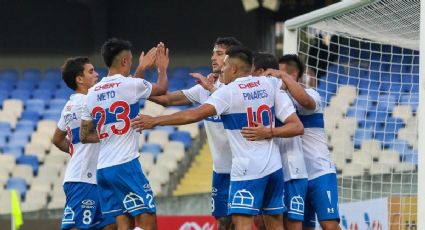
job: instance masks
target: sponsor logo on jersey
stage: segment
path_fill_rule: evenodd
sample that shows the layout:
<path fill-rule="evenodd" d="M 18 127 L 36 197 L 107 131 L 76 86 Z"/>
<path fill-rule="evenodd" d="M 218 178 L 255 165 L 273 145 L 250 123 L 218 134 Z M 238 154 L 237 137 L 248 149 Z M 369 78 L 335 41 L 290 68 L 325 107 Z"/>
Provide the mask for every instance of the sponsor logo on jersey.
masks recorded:
<path fill-rule="evenodd" d="M 254 88 L 260 86 L 260 81 L 258 80 L 254 82 L 250 82 L 245 84 L 241 83 L 243 84 L 238 84 L 238 85 L 240 89 L 247 89 Z"/>
<path fill-rule="evenodd" d="M 87 208 L 89 209 L 94 208 L 95 202 L 94 200 L 93 200 L 88 199 L 84 200 L 80 203 L 82 203 L 81 208 Z"/>
<path fill-rule="evenodd" d="M 120 82 L 116 82 L 112 83 L 108 83 L 101 85 L 96 86 L 94 90 L 94 91 L 98 91 L 100 90 L 113 88 L 117 87 L 122 83 Z"/>

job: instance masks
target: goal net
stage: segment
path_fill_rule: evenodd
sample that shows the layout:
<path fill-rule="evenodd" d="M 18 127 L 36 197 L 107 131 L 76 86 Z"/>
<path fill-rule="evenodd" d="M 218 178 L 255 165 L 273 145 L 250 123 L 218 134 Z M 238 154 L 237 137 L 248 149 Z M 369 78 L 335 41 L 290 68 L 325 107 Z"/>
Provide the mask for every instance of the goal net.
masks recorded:
<path fill-rule="evenodd" d="M 373 1 L 358 8 L 336 14 L 308 25 L 296 29 L 297 39 L 297 51 L 306 63 L 307 69 L 304 81 L 309 85 L 316 88 L 321 95 L 324 108 L 325 126 L 332 158 L 337 167 L 338 175 L 339 197 L 341 212 L 341 228 L 346 229 L 416 229 L 417 220 L 418 162 L 418 134 L 417 115 L 419 100 L 419 50 L 420 0 L 382 0 Z"/>

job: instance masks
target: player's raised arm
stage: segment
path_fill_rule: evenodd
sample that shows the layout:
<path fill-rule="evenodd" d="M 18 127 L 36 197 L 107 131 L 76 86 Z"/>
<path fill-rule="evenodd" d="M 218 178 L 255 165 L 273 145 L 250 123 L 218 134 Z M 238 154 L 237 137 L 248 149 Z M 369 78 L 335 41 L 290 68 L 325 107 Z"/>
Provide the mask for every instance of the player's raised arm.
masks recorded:
<path fill-rule="evenodd" d="M 146 129 L 151 129 L 159 125 L 165 126 L 166 125 L 181 125 L 188 124 L 200 121 L 205 118 L 216 115 L 216 111 L 213 105 L 207 104 L 203 104 L 197 108 L 178 112 L 173 114 L 169 115 L 154 117 L 142 114 L 137 117 L 133 119 L 131 124 L 133 128 L 134 128 L 138 131 Z"/>
<path fill-rule="evenodd" d="M 155 66 L 157 67 L 158 73 L 158 78 L 156 84 L 153 84 L 152 87 L 151 96 L 156 96 L 166 94 L 168 87 L 167 69 L 169 64 L 169 49 L 165 47 L 163 43 L 159 43 L 161 44 L 157 47 L 157 52 L 155 62 Z"/>
<path fill-rule="evenodd" d="M 269 69 L 263 74 L 267 75 L 271 75 L 280 78 L 283 82 L 287 89 L 291 95 L 300 105 L 309 110 L 315 110 L 316 106 L 316 103 L 314 99 L 306 92 L 304 88 L 300 85 L 289 75 L 285 72 L 279 70 Z"/>
<path fill-rule="evenodd" d="M 142 52 L 139 58 L 139 64 L 136 69 L 134 76 L 140 78 L 144 78 L 144 74 L 146 70 L 147 69 L 151 67 L 155 64 L 155 62 L 157 51 L 157 47 L 152 47 L 146 54 L 146 56 L 144 52 Z"/>
<path fill-rule="evenodd" d="M 54 133 L 52 141 L 54 145 L 62 151 L 68 153 L 69 153 L 69 142 L 67 138 L 66 139 L 67 133 L 68 132 L 63 131 L 58 128 L 56 128 L 55 133 Z"/>

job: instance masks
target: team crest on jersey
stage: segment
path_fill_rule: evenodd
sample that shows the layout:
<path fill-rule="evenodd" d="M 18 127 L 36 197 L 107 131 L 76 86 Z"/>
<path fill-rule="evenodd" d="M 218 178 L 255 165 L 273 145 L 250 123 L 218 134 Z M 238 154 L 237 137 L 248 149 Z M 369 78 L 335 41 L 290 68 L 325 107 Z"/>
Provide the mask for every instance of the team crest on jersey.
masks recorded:
<path fill-rule="evenodd" d="M 253 207 L 254 203 L 254 197 L 251 192 L 244 189 L 240 190 L 238 190 L 235 194 L 232 201 L 232 206 L 240 206 L 249 207 Z"/>
<path fill-rule="evenodd" d="M 64 210 L 64 212 L 62 220 L 62 224 L 73 224 L 75 223 L 74 218 L 75 214 L 71 207 L 67 206 L 66 206 Z"/>
<path fill-rule="evenodd" d="M 66 106 L 66 111 L 71 111 L 73 106 L 74 105 L 70 105 Z"/>
<path fill-rule="evenodd" d="M 216 196 L 218 191 L 218 189 L 214 187 L 212 189 L 212 196 Z"/>
<path fill-rule="evenodd" d="M 141 207 L 145 207 L 146 206 L 143 198 L 140 196 L 134 193 L 131 192 L 125 196 L 123 202 L 124 207 L 128 210 L 130 211 Z"/>
<path fill-rule="evenodd" d="M 290 210 L 297 213 L 303 214 L 304 212 L 304 201 L 302 197 L 298 195 L 299 196 L 294 196 L 291 198 L 290 205 Z"/>

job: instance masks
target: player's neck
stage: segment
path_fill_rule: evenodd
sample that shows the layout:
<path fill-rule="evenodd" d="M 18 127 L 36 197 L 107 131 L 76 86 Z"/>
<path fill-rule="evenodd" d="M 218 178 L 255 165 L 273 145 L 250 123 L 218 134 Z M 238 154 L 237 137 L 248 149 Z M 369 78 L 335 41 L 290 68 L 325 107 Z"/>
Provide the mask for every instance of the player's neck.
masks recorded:
<path fill-rule="evenodd" d="M 242 77 L 246 77 L 251 75 L 250 72 L 239 72 L 241 73 L 236 73 L 234 79 L 241 78 Z"/>
<path fill-rule="evenodd" d="M 73 92 L 77 94 L 78 93 L 82 94 L 87 95 L 88 91 L 88 89 L 81 87 L 79 87 Z"/>
<path fill-rule="evenodd" d="M 125 72 L 127 72 L 123 70 L 118 68 L 109 68 L 108 73 L 108 77 L 113 76 L 119 74 L 125 76 L 126 76 Z"/>

